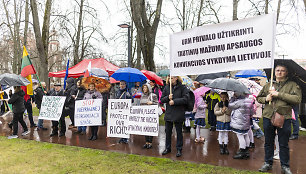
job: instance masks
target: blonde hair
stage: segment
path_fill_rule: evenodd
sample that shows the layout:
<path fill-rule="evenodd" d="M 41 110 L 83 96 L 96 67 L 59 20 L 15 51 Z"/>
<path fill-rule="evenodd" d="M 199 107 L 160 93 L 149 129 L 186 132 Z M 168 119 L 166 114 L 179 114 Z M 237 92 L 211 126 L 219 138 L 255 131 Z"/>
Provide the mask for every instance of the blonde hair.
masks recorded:
<path fill-rule="evenodd" d="M 183 83 L 183 81 L 181 77 L 179 76 L 171 76 L 173 77 L 177 77 L 177 79 L 179 82 Z M 167 76 L 166 83 L 167 85 L 170 84 L 169 79 L 170 81 L 170 76 Z"/>

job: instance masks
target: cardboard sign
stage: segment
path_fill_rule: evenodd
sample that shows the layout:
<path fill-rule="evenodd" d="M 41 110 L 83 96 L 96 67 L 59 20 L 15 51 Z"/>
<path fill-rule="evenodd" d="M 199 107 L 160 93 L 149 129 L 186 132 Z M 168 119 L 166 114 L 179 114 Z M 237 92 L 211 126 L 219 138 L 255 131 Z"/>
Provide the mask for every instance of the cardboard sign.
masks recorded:
<path fill-rule="evenodd" d="M 64 96 L 43 96 L 40 112 L 38 119 L 51 120 L 55 121 L 59 121 L 60 118 L 62 114 L 65 101 L 66 97 Z"/>
<path fill-rule="evenodd" d="M 142 106 L 132 106 L 130 110 L 130 114 L 128 117 L 128 133 L 131 134 L 141 135 L 152 136 L 158 136 L 159 126 L 158 106 L 156 105 L 144 105 Z"/>
<path fill-rule="evenodd" d="M 88 100 L 77 100 L 75 103 L 75 126 L 97 126 L 102 125 L 102 99 L 90 99 Z"/>
<path fill-rule="evenodd" d="M 130 114 L 131 103 L 131 99 L 109 99 L 108 102 L 108 111 L 107 130 L 107 137 L 114 137 L 125 138 L 129 138 L 129 135 L 127 131 L 128 122 L 128 118 Z"/>

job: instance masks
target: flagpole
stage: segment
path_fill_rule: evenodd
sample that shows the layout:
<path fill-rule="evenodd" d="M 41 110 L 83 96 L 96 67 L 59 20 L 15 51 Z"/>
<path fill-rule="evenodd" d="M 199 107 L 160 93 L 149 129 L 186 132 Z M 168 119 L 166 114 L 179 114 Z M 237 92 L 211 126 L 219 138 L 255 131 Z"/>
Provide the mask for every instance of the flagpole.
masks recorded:
<path fill-rule="evenodd" d="M 37 74 L 37 72 L 35 71 L 35 74 L 39 82 L 39 83 L 42 88 L 43 91 L 43 93 L 45 90 L 44 90 L 44 87 L 41 85 L 41 82 Z M 29 56 L 28 59 L 30 61 L 30 63 L 33 66 L 32 62 Z M 25 50 L 25 46 L 23 46 Z M 35 70 L 35 69 L 34 69 Z"/>

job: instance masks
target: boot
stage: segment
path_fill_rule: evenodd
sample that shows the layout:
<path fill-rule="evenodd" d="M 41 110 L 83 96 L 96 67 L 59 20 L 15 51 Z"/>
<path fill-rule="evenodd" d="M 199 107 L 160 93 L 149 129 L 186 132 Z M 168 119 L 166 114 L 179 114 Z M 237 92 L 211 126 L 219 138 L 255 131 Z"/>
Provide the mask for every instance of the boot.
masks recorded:
<path fill-rule="evenodd" d="M 190 131 L 191 127 L 185 127 L 183 132 L 186 133 L 190 133 Z"/>
<path fill-rule="evenodd" d="M 219 144 L 220 148 L 220 153 L 221 155 L 225 154 L 224 148 L 223 144 Z"/>
<path fill-rule="evenodd" d="M 246 155 L 245 152 L 246 154 L 246 149 L 238 149 L 240 150 L 236 153 L 237 154 L 232 157 L 235 159 L 247 159 Z"/>
<path fill-rule="evenodd" d="M 246 147 L 244 155 L 245 155 L 245 159 L 248 159 L 250 157 L 249 148 L 250 147 Z"/>
<path fill-rule="evenodd" d="M 223 145 L 224 153 L 224 154 L 228 155 L 229 153 L 227 146 L 227 144 L 225 144 Z"/>
<path fill-rule="evenodd" d="M 264 136 L 264 134 L 262 130 L 260 129 L 258 129 L 257 132 L 257 138 L 260 138 Z"/>

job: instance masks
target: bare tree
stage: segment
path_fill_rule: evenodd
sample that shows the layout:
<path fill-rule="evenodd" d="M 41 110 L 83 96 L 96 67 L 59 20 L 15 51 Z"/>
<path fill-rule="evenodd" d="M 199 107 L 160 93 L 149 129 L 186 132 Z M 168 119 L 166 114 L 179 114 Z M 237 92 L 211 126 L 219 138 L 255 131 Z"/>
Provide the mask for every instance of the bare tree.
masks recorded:
<path fill-rule="evenodd" d="M 151 71 L 155 71 L 156 69 L 154 61 L 154 51 L 156 35 L 158 26 L 160 19 L 162 3 L 162 0 L 158 0 L 157 2 L 156 9 L 151 11 L 146 9 L 150 9 L 150 4 L 148 3 L 146 4 L 145 0 L 131 0 L 130 3 L 131 10 L 132 14 L 132 19 L 137 29 L 137 34 L 139 39 L 141 51 L 146 69 Z"/>
<path fill-rule="evenodd" d="M 9 12 L 8 7 L 8 5 L 9 1 L 6 1 L 2 0 L 2 3 L 4 8 L 7 21 L 6 26 L 8 27 L 11 37 L 13 41 L 13 45 L 14 51 L 12 64 L 13 66 L 13 73 L 15 73 L 19 74 L 21 70 L 20 68 L 21 66 L 21 56 L 20 31 L 20 22 L 22 10 L 21 9 L 22 4 L 17 4 L 16 0 L 14 0 L 13 6 L 14 10 L 14 18 L 13 16 L 14 21 L 11 21 Z"/>
<path fill-rule="evenodd" d="M 41 80 L 46 82 L 48 86 L 48 48 L 49 28 L 50 16 L 51 12 L 52 0 L 48 0 L 46 1 L 44 18 L 43 25 L 42 34 L 40 31 L 40 27 L 37 7 L 36 0 L 30 0 L 31 7 L 33 20 L 33 25 L 35 36 L 36 42 L 36 46 L 38 50 L 40 65 L 38 68 L 39 75 Z"/>
<path fill-rule="evenodd" d="M 63 29 L 65 34 L 71 41 L 67 47 L 67 52 L 73 56 L 73 64 L 76 64 L 83 60 L 86 57 L 90 55 L 97 55 L 96 51 L 98 48 L 92 44 L 92 41 L 96 41 L 100 42 L 102 41 L 107 42 L 107 40 L 103 35 L 100 22 L 98 18 L 97 11 L 95 8 L 90 6 L 89 1 L 83 0 L 74 0 L 76 6 L 62 15 L 59 15 L 61 20 L 60 28 Z M 108 14 L 108 7 L 104 4 L 105 10 Z"/>
<path fill-rule="evenodd" d="M 233 0 L 233 21 L 236 20 L 238 20 L 237 14 L 238 8 L 238 1 L 240 0 Z"/>
<path fill-rule="evenodd" d="M 27 36 L 28 32 L 29 16 L 29 0 L 26 0 L 25 3 L 25 21 L 24 32 L 23 45 L 26 46 L 27 46 Z"/>

